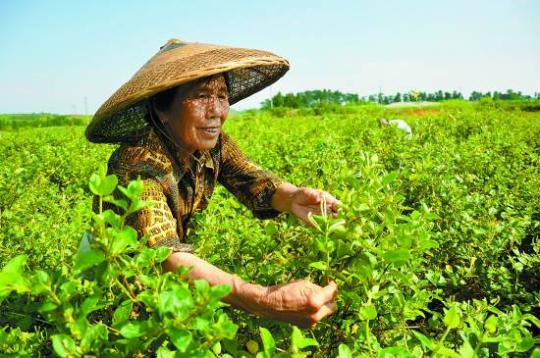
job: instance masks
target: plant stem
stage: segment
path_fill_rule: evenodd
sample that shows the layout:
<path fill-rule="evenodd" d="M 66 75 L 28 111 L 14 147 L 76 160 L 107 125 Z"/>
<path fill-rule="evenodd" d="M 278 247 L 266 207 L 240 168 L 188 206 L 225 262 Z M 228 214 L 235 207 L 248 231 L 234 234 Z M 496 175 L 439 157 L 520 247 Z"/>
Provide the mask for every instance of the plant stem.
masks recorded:
<path fill-rule="evenodd" d="M 435 355 L 440 348 L 447 336 L 450 331 L 450 330 L 449 326 L 445 331 L 443 335 L 439 341 L 438 342 L 436 346 L 433 351 L 433 355 Z"/>

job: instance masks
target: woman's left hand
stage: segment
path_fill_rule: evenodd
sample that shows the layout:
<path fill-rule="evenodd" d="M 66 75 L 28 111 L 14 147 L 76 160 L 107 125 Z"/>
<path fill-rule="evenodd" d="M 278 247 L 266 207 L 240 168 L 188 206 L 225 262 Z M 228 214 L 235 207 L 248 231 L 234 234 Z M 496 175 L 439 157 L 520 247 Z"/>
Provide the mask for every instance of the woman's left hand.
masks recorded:
<path fill-rule="evenodd" d="M 338 208 L 342 201 L 340 201 L 326 191 L 304 187 L 299 187 L 292 197 L 290 211 L 293 214 L 309 226 L 313 226 L 309 220 L 308 215 L 310 212 L 314 215 L 322 215 L 321 208 L 321 203 L 324 199 L 326 202 L 326 214 L 334 216 L 337 215 Z"/>

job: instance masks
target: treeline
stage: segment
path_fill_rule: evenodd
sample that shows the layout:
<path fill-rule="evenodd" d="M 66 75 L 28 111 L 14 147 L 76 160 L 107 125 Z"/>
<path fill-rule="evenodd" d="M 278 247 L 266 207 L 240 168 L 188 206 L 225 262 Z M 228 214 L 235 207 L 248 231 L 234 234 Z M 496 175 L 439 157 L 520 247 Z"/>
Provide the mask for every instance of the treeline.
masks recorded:
<path fill-rule="evenodd" d="M 281 107 L 295 108 L 314 107 L 326 104 L 342 104 L 357 103 L 361 101 L 358 94 L 348 93 L 343 93 L 339 91 L 334 91 L 326 89 L 321 90 L 311 90 L 302 92 L 282 94 L 279 92 L 270 99 L 267 99 L 261 103 L 262 108 Z"/>
<path fill-rule="evenodd" d="M 21 128 L 36 127 L 43 127 L 58 126 L 73 125 L 75 126 L 88 124 L 91 116 L 85 115 L 62 115 L 46 113 L 26 113 L 24 114 L 0 114 L 0 130 L 16 130 Z"/>
<path fill-rule="evenodd" d="M 440 102 L 448 100 L 465 99 L 462 93 L 458 91 L 454 91 L 450 92 L 440 90 L 432 93 L 421 91 L 413 91 L 406 93 L 401 93 L 399 92 L 393 95 L 385 95 L 381 93 L 369 95 L 367 98 L 364 97 L 362 98 L 370 102 L 382 104 L 387 104 L 399 102 L 422 102 L 426 101 L 431 102 Z"/>
<path fill-rule="evenodd" d="M 260 104 L 263 109 L 275 107 L 297 108 L 316 107 L 327 105 L 342 105 L 354 103 L 360 104 L 365 103 L 389 104 L 399 102 L 440 102 L 450 100 L 464 100 L 465 98 L 461 92 L 455 90 L 451 92 L 441 90 L 431 93 L 423 91 L 412 91 L 405 93 L 398 93 L 391 95 L 385 95 L 381 93 L 361 97 L 357 94 L 323 89 L 283 94 L 279 92 L 270 99 L 267 99 Z M 534 94 L 533 96 L 524 94 L 520 91 L 517 92 L 510 89 L 505 92 L 499 92 L 497 91 L 484 93 L 477 91 L 473 91 L 468 98 L 469 101 L 478 101 L 484 98 L 490 98 L 494 100 L 528 101 L 533 100 L 540 100 L 540 92 Z"/>
<path fill-rule="evenodd" d="M 515 92 L 509 88 L 506 93 L 498 92 L 497 91 L 484 93 L 476 91 L 473 91 L 469 97 L 469 101 L 478 101 L 484 98 L 490 98 L 494 100 L 510 100 L 514 101 L 519 100 L 540 100 L 540 92 L 536 93 L 532 96 L 523 94 L 521 91 Z"/>

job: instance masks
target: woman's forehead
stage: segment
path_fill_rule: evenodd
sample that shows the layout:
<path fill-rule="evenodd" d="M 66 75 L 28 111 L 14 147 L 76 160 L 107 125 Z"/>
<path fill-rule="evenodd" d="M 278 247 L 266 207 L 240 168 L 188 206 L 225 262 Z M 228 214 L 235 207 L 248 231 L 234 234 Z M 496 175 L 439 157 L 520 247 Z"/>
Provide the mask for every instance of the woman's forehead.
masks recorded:
<path fill-rule="evenodd" d="M 226 85 L 224 76 L 221 74 L 217 74 L 219 75 L 214 75 L 203 79 L 195 84 L 195 89 L 221 90 L 227 90 L 227 86 Z"/>

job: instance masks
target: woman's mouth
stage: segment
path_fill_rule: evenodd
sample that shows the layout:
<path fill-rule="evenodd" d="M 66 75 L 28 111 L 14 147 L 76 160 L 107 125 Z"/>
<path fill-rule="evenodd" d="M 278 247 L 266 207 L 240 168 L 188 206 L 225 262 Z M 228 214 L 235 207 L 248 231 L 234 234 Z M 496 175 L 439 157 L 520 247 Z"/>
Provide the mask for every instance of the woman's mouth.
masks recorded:
<path fill-rule="evenodd" d="M 218 135 L 220 131 L 220 127 L 214 126 L 210 127 L 200 127 L 199 130 L 200 130 L 204 133 L 210 136 L 216 136 Z"/>

